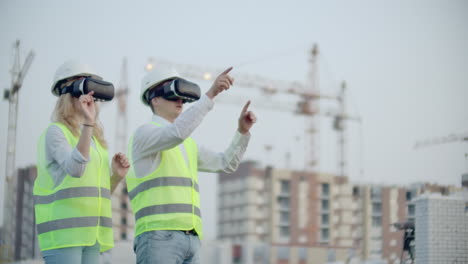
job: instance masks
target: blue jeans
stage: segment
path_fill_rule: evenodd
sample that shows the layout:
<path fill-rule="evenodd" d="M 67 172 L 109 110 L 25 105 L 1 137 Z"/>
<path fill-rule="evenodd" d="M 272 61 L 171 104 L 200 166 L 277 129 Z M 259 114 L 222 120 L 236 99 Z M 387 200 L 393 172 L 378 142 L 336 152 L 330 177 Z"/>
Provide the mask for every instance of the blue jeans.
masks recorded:
<path fill-rule="evenodd" d="M 199 255 L 200 247 L 200 241 L 198 236 L 193 234 L 187 234 L 182 231 L 174 231 L 159 230 L 155 231 L 150 231 L 142 233 L 135 238 L 134 245 L 134 250 L 136 254 L 137 264 L 200 264 L 200 259 Z"/>
<path fill-rule="evenodd" d="M 63 263 L 72 264 L 99 264 L 99 258 L 100 246 L 97 242 L 94 246 L 71 247 L 42 251 L 43 259 L 45 260 L 45 264 L 59 264 Z"/>

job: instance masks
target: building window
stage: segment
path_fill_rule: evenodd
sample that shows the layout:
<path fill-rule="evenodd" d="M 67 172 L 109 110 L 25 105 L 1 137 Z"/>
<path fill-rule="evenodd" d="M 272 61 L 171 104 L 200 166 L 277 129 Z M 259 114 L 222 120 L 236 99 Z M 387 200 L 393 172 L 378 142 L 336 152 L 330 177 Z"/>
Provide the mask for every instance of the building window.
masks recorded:
<path fill-rule="evenodd" d="M 329 209 L 329 200 L 322 200 L 321 203 L 321 207 L 322 211 L 328 211 Z"/>
<path fill-rule="evenodd" d="M 371 190 L 371 199 L 374 200 L 381 200 L 381 188 L 377 187 L 373 187 Z"/>
<path fill-rule="evenodd" d="M 289 212 L 280 212 L 280 224 L 284 224 L 289 225 Z"/>
<path fill-rule="evenodd" d="M 406 194 L 406 199 L 407 201 L 411 201 L 412 197 L 412 192 L 411 191 L 407 191 Z"/>
<path fill-rule="evenodd" d="M 329 184 L 327 183 L 323 183 L 322 186 L 322 197 L 329 197 L 330 193 L 330 191 Z"/>
<path fill-rule="evenodd" d="M 280 236 L 284 238 L 288 238 L 290 234 L 290 230 L 288 226 L 284 226 L 280 227 Z"/>
<path fill-rule="evenodd" d="M 126 202 L 122 202 L 121 205 L 121 209 L 127 209 L 127 203 Z"/>
<path fill-rule="evenodd" d="M 122 225 L 126 225 L 127 224 L 127 220 L 126 217 L 122 217 L 121 219 L 121 223 Z"/>
<path fill-rule="evenodd" d="M 322 214 L 321 217 L 321 221 L 322 225 L 328 226 L 329 224 L 329 215 L 327 214 Z"/>
<path fill-rule="evenodd" d="M 233 263 L 241 263 L 242 259 L 242 246 L 237 244 L 235 245 L 233 245 L 232 250 Z"/>
<path fill-rule="evenodd" d="M 279 197 L 277 198 L 278 200 L 279 206 L 281 210 L 289 210 L 289 198 L 283 197 Z"/>
<path fill-rule="evenodd" d="M 282 180 L 280 181 L 281 187 L 281 193 L 284 194 L 289 194 L 290 192 L 290 181 L 286 180 Z"/>
<path fill-rule="evenodd" d="M 409 204 L 408 207 L 408 215 L 410 216 L 414 216 L 415 214 L 415 205 L 413 204 Z"/>
<path fill-rule="evenodd" d="M 125 233 L 121 233 L 121 238 L 122 240 L 126 240 L 127 238 L 127 234 Z"/>
<path fill-rule="evenodd" d="M 372 209 L 373 213 L 380 214 L 381 214 L 382 210 L 381 211 L 382 207 L 381 203 L 374 203 L 376 202 L 372 203 Z"/>
<path fill-rule="evenodd" d="M 373 216 L 372 219 L 372 226 L 375 227 L 379 227 L 381 226 L 381 222 L 382 220 L 380 216 Z"/>
<path fill-rule="evenodd" d="M 329 229 L 327 228 L 322 228 L 320 231 L 320 242 L 328 242 L 329 238 Z"/>
<path fill-rule="evenodd" d="M 353 197 L 358 197 L 360 193 L 359 188 L 360 187 L 354 186 L 352 190 L 353 194 Z"/>

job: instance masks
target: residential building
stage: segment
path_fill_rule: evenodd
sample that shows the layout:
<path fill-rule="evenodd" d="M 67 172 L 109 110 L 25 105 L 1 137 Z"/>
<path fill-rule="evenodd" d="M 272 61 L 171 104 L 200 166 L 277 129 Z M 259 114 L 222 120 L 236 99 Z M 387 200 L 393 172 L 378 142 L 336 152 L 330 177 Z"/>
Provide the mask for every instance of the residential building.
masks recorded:
<path fill-rule="evenodd" d="M 415 232 L 415 243 L 416 263 L 432 264 L 439 263 L 468 263 L 468 199 L 460 195 L 444 196 L 440 194 L 426 194 L 414 200 L 416 209 L 415 220 L 416 227 Z"/>
<path fill-rule="evenodd" d="M 239 263 L 313 263 L 324 263 L 328 261 L 346 261 L 355 251 L 353 240 L 354 210 L 357 209 L 352 199 L 352 186 L 348 183 L 346 178 L 312 173 L 269 168 L 263 169 L 258 167 L 255 162 L 249 161 L 241 164 L 237 171 L 231 174 L 221 173 L 219 179 L 219 207 L 218 238 L 223 241 L 228 241 L 239 247 L 233 249 L 234 258 Z"/>

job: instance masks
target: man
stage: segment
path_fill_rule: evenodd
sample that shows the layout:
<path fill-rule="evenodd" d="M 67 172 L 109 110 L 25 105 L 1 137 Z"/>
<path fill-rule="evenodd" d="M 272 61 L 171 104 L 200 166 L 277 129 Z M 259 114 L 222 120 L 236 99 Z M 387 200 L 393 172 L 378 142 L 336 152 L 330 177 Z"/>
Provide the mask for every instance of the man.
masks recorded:
<path fill-rule="evenodd" d="M 126 179 L 130 198 L 136 222 L 134 248 L 138 263 L 172 264 L 199 263 L 200 240 L 203 236 L 200 209 L 200 201 L 197 171 L 216 172 L 235 172 L 246 149 L 250 136 L 249 130 L 256 121 L 255 115 L 248 109 L 250 101 L 243 107 L 238 122 L 238 128 L 230 145 L 223 153 L 216 153 L 199 146 L 190 136 L 213 106 L 213 99 L 220 93 L 229 89 L 235 80 L 229 75 L 232 66 L 218 76 L 209 90 L 200 97 L 200 90 L 198 86 L 181 78 L 174 69 L 157 69 L 147 74 L 142 81 L 141 99 L 144 104 L 149 106 L 153 113 L 152 122 L 138 128 L 129 142 L 129 157 L 132 165 Z M 183 113 L 183 103 L 200 99 Z"/>

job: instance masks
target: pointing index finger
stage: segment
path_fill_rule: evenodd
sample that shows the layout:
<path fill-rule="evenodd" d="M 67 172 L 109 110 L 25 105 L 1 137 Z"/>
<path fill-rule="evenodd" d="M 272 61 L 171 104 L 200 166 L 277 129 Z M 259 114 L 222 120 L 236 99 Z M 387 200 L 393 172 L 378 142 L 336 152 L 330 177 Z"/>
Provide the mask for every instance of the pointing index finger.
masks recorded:
<path fill-rule="evenodd" d="M 226 69 L 226 70 L 221 73 L 221 75 L 224 75 L 229 73 L 233 68 L 232 66 Z"/>
<path fill-rule="evenodd" d="M 245 105 L 242 110 L 242 114 L 243 113 L 247 112 L 247 110 L 251 102 L 249 99 L 248 101 Z"/>

